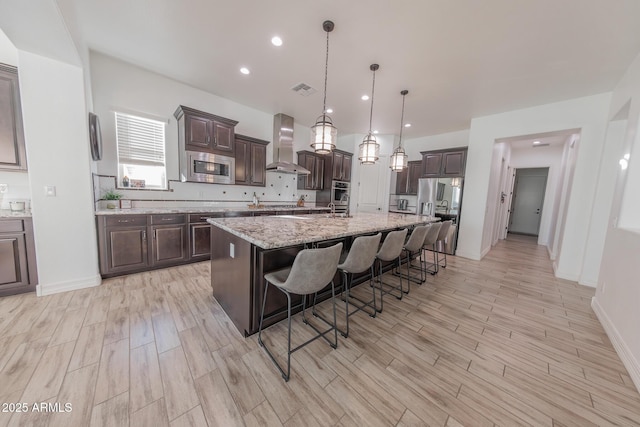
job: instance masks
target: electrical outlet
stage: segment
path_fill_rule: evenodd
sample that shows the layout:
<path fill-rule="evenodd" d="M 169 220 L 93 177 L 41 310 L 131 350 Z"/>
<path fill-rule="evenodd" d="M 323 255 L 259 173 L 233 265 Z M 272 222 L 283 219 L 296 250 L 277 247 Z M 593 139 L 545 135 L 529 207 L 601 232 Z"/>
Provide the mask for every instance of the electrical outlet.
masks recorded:
<path fill-rule="evenodd" d="M 4 194 L 7 193 L 8 189 L 8 184 L 0 184 L 0 194 Z"/>
<path fill-rule="evenodd" d="M 235 258 L 235 247 L 233 243 L 230 243 L 230 256 L 231 258 Z"/>
<path fill-rule="evenodd" d="M 55 197 L 56 195 L 56 187 L 54 186 L 45 186 L 44 188 L 45 192 L 45 196 L 50 197 Z"/>

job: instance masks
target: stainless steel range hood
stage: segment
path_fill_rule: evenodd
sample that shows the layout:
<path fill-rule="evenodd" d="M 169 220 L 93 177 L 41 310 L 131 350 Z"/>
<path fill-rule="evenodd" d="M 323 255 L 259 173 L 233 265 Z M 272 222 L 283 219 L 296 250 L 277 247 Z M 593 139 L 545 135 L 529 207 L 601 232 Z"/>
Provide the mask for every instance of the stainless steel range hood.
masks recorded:
<path fill-rule="evenodd" d="M 310 171 L 303 167 L 294 163 L 293 158 L 294 154 L 293 149 L 293 133 L 294 121 L 293 117 L 281 113 L 274 115 L 273 153 L 274 162 L 267 165 L 266 171 L 270 172 L 274 172 L 304 175 L 309 175 Z"/>

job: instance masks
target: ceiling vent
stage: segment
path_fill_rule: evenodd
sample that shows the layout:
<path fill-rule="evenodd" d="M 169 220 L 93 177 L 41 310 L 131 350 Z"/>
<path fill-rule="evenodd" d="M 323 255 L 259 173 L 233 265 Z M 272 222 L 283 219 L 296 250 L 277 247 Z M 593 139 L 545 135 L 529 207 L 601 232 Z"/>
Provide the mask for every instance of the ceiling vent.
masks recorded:
<path fill-rule="evenodd" d="M 302 96 L 308 96 L 313 94 L 317 92 L 317 90 L 307 84 L 303 83 L 300 83 L 291 88 L 291 89 Z"/>
<path fill-rule="evenodd" d="M 541 143 L 539 144 L 532 144 L 533 149 L 534 148 L 539 147 L 546 147 L 551 145 L 548 143 Z"/>

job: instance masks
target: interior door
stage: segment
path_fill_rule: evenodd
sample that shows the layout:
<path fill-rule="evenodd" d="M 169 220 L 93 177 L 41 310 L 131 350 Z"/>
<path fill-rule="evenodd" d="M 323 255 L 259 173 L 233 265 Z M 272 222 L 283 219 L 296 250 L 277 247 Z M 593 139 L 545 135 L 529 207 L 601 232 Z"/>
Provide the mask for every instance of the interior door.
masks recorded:
<path fill-rule="evenodd" d="M 520 170 L 516 171 L 515 191 L 513 197 L 513 211 L 510 218 L 509 232 L 533 235 L 538 235 L 539 231 L 546 185 L 548 170 L 547 168 L 544 173 L 532 174 L 519 173 Z"/>
<path fill-rule="evenodd" d="M 389 184 L 389 176 L 390 170 L 388 166 L 388 156 L 380 156 L 378 161 L 372 165 L 360 165 L 359 170 L 359 180 L 358 203 L 357 212 L 376 212 L 380 213 L 384 210 L 384 206 L 386 199 L 386 195 Z"/>

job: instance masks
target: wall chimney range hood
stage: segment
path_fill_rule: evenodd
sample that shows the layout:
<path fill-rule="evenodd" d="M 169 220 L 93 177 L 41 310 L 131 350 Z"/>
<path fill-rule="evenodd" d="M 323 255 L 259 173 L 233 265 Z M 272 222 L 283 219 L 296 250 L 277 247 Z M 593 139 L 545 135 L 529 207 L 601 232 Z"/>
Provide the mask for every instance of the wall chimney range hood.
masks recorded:
<path fill-rule="evenodd" d="M 274 115 L 273 146 L 273 154 L 275 161 L 267 165 L 266 170 L 269 172 L 274 172 L 303 175 L 309 175 L 310 171 L 303 167 L 293 162 L 293 133 L 294 121 L 293 117 L 281 113 Z"/>

